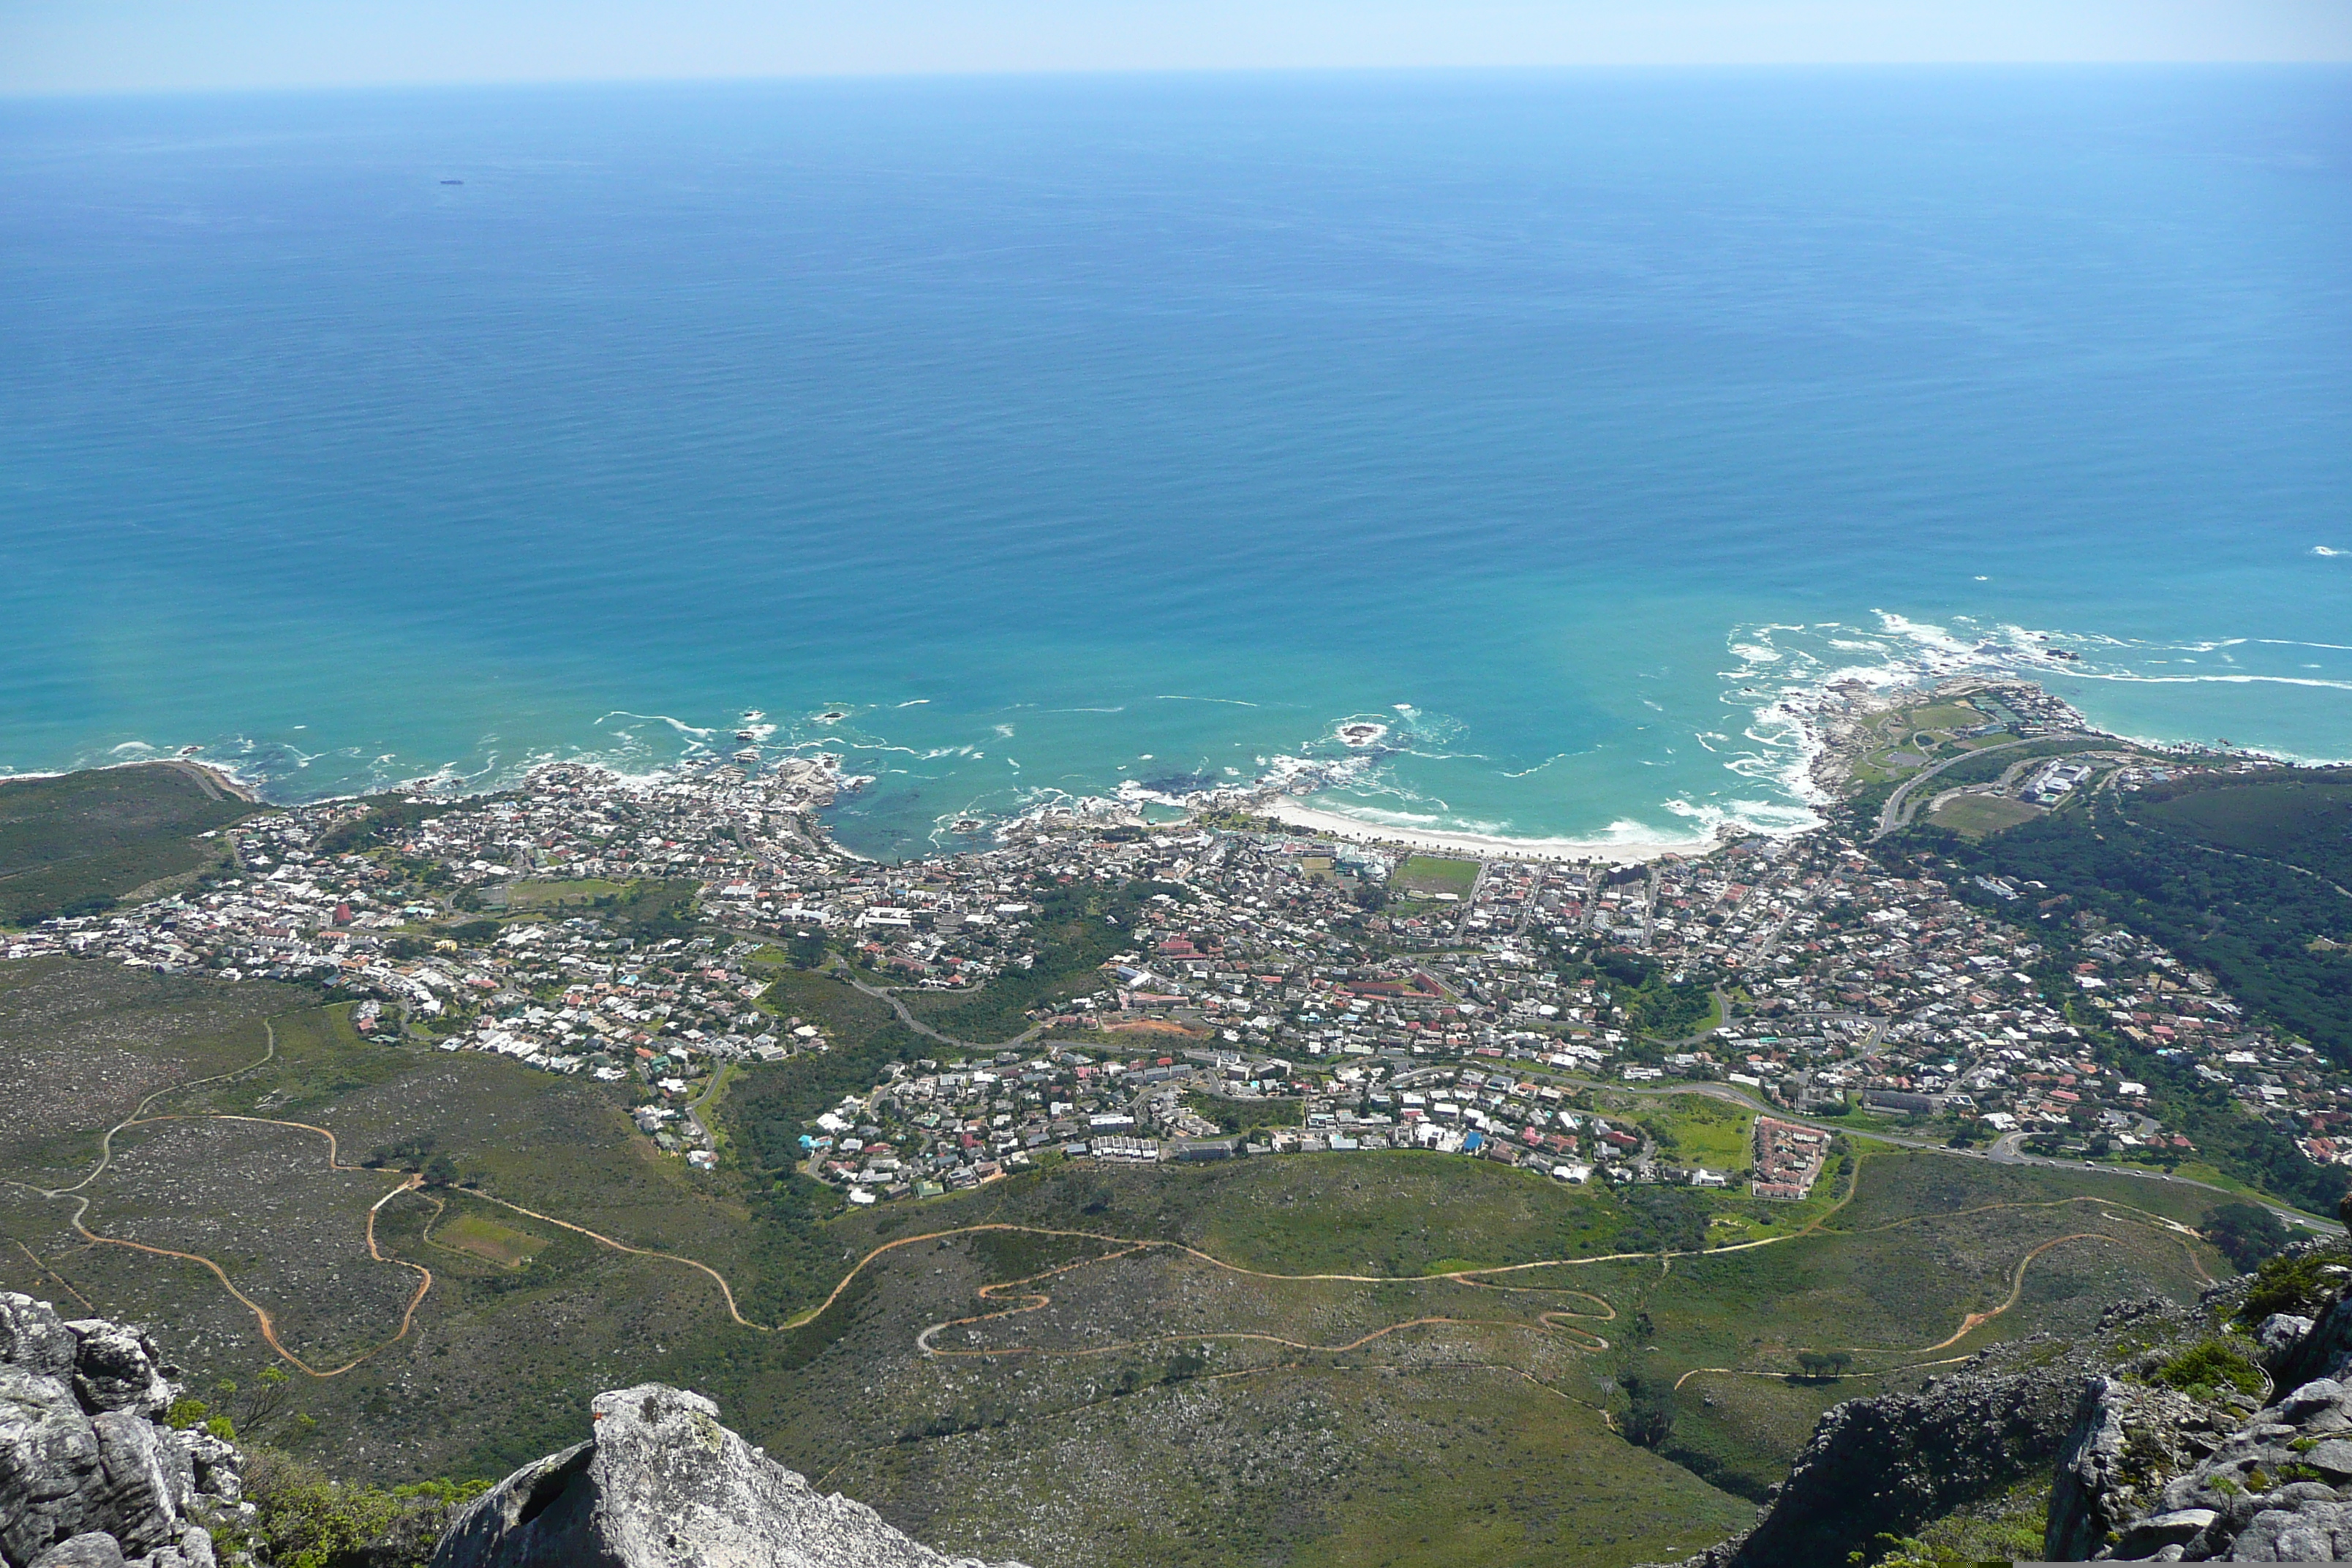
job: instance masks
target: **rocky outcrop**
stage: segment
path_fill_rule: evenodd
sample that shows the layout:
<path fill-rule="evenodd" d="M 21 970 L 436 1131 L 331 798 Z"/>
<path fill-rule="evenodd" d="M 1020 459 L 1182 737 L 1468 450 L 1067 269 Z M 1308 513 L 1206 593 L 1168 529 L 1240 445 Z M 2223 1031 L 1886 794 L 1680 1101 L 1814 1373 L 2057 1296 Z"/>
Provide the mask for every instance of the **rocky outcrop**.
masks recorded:
<path fill-rule="evenodd" d="M 2095 1373 L 2084 1383 L 2074 1424 L 2059 1453 L 2045 1528 L 2043 1555 L 2053 1562 L 2089 1560 L 2154 1508 L 2161 1485 L 2216 1451 L 2231 1424 L 2214 1408 L 2172 1390 Z"/>
<path fill-rule="evenodd" d="M 2352 1393 L 2330 1378 L 2307 1383 L 2222 1435 L 2205 1458 L 2167 1482 L 2134 1513 L 2110 1508 L 2112 1534 L 2088 1557 L 2094 1561 L 2186 1561 L 2318 1562 L 2352 1561 Z M 2084 1553 L 2051 1553 L 2055 1560 L 2078 1561 Z"/>
<path fill-rule="evenodd" d="M 1918 1393 L 1877 1394 L 1847 1402 L 1827 1411 L 1753 1530 L 1691 1560 L 1685 1568 L 1809 1568 L 1844 1561 L 1882 1533 L 1901 1533 L 1968 1502 L 1994 1494 L 2049 1465 L 2070 1422 L 2079 1378 L 2069 1369 L 2025 1368 L 2010 1372 L 1974 1370 L 1931 1381 Z"/>
<path fill-rule="evenodd" d="M 2321 1377 L 2335 1375 L 2352 1357 L 2352 1298 L 2340 1294 L 2318 1309 L 2315 1319 L 2273 1314 L 2258 1331 L 2273 1374 L 2281 1386 L 2294 1387 Z M 2339 1268 L 2333 1271 L 2340 1279 L 2344 1272 Z"/>
<path fill-rule="evenodd" d="M 989 1568 L 971 1559 L 950 1559 L 900 1534 L 866 1506 L 836 1495 L 823 1495 L 719 1423 L 716 1405 L 700 1395 L 656 1384 L 600 1394 L 592 1404 L 592 1439 L 518 1470 L 454 1520 L 436 1548 L 431 1568 Z"/>
<path fill-rule="evenodd" d="M 100 1320 L 62 1321 L 48 1305 L 22 1295 L 0 1292 L 0 1564 L 21 1568 L 214 1568 L 211 1533 L 198 1520 L 238 1504 L 237 1456 L 231 1445 L 207 1435 L 173 1430 L 161 1422 L 176 1393 L 153 1344 L 141 1330 Z"/>

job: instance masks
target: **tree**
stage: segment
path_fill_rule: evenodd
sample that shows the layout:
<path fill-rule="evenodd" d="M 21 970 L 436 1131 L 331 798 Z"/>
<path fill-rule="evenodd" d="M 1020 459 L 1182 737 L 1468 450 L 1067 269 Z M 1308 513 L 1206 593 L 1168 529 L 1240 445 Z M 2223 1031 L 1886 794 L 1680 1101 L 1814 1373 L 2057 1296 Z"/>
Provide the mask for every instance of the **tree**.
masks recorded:
<path fill-rule="evenodd" d="M 1670 1381 L 1650 1373 L 1631 1372 L 1621 1374 L 1618 1381 L 1628 1396 L 1629 1407 L 1622 1428 L 1626 1440 L 1653 1450 L 1663 1445 L 1671 1433 L 1675 1415 L 1674 1388 Z"/>
<path fill-rule="evenodd" d="M 1801 1370 L 1805 1376 L 1814 1378 L 1835 1378 L 1843 1375 L 1850 1366 L 1853 1358 L 1850 1352 L 1841 1350 L 1832 1352 L 1806 1351 L 1799 1352 L 1797 1358 Z"/>
<path fill-rule="evenodd" d="M 427 1186 L 446 1187 L 457 1184 L 460 1173 L 455 1161 L 446 1152 L 435 1153 L 425 1163 L 423 1170 L 424 1182 Z"/>
<path fill-rule="evenodd" d="M 2241 1271 L 2250 1270 L 2285 1247 L 2290 1236 L 2284 1223 L 2269 1208 L 2243 1202 L 2220 1205 L 2206 1212 L 2201 1224 L 2204 1236 Z"/>

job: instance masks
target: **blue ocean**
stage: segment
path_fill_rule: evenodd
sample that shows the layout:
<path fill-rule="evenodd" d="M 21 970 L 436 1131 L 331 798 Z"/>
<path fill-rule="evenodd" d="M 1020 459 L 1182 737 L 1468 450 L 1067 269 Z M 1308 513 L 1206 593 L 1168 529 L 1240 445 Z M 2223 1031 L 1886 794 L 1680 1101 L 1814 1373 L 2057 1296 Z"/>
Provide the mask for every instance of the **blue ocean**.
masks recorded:
<path fill-rule="evenodd" d="M 1990 68 L 1033 78 L 0 101 L 0 771 L 49 770 L 195 749 L 291 800 L 436 774 L 490 784 L 550 757 L 653 772 L 732 752 L 747 729 L 766 758 L 826 749 L 876 780 L 833 813 L 845 845 L 898 857 L 1056 801 L 1302 776 L 1317 805 L 1373 824 L 1536 838 L 1667 840 L 1811 821 L 1792 703 L 1832 679 L 2021 671 L 2122 733 L 2352 758 L 2352 73 L 2340 68 Z M 1346 723 L 1381 725 L 1378 746 L 1346 747 Z"/>

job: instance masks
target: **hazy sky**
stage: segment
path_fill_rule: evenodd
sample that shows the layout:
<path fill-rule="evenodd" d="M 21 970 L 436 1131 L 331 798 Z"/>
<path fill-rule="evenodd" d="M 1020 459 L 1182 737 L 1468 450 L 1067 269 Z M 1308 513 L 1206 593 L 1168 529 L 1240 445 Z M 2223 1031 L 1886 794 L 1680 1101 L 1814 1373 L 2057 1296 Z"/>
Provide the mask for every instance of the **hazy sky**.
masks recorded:
<path fill-rule="evenodd" d="M 2352 0 L 0 0 L 0 92 L 1005 70 L 1816 62 L 2352 60 Z"/>

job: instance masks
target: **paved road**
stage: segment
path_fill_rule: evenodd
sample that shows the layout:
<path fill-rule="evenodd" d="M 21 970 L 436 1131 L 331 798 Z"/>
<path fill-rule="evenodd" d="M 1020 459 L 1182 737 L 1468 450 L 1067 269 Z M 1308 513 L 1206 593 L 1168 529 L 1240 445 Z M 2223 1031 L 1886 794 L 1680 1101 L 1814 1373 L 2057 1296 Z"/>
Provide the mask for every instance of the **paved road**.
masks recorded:
<path fill-rule="evenodd" d="M 1048 1025 L 1037 1024 L 1009 1040 L 993 1043 L 969 1042 L 939 1031 L 917 1018 L 898 995 L 890 990 L 869 984 L 846 965 L 836 961 L 833 969 L 858 990 L 888 1005 L 902 1023 L 918 1034 L 941 1044 L 967 1050 L 993 1051 L 1022 1047 L 1046 1031 Z"/>
<path fill-rule="evenodd" d="M 1644 1097 L 1694 1092 L 1741 1104 L 1753 1110 L 1832 1132 L 1848 1131 L 1914 1150 L 2002 1164 L 2025 1164 L 2073 1170 L 2093 1170 L 2118 1175 L 2197 1188 L 2236 1200 L 2255 1202 L 2289 1224 L 2326 1232 L 2334 1228 L 2326 1221 L 2288 1206 L 2252 1198 L 2227 1188 L 2168 1173 L 2024 1153 L 2020 1146 L 2028 1134 L 2021 1131 L 2006 1134 L 1986 1151 L 1955 1149 L 1938 1142 L 1850 1125 L 1843 1121 L 1808 1117 L 1769 1105 L 1736 1087 L 1710 1082 L 1696 1082 L 1679 1086 L 1641 1087 L 1603 1084 L 1598 1086 Z"/>
<path fill-rule="evenodd" d="M 2029 739 L 2021 739 L 1958 753 L 1930 765 L 1907 779 L 1891 794 L 1882 810 L 1872 841 L 1883 838 L 1909 821 L 1901 809 L 1917 786 L 1962 761 L 2031 743 Z"/>

